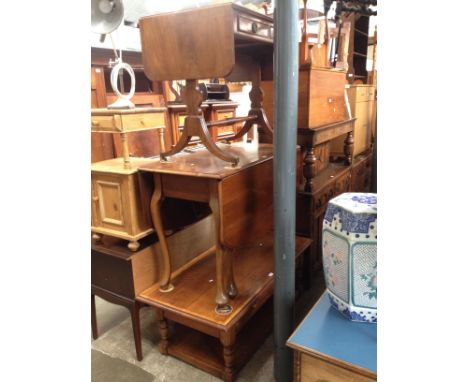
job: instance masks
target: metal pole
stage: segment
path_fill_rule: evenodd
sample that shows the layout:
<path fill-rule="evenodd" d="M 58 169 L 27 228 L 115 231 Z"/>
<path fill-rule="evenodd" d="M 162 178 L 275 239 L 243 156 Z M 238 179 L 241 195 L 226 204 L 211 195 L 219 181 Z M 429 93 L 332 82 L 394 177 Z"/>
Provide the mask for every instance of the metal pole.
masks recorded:
<path fill-rule="evenodd" d="M 288 382 L 293 380 L 293 357 L 292 350 L 286 347 L 286 341 L 293 331 L 294 311 L 295 273 L 295 243 L 296 169 L 297 122 L 298 88 L 299 26 L 298 0 L 282 0 L 276 2 L 275 17 L 275 35 L 274 62 L 275 96 L 274 163 L 274 219 L 275 286 L 274 295 L 274 340 L 275 344 L 274 365 L 274 374 L 276 382 Z"/>

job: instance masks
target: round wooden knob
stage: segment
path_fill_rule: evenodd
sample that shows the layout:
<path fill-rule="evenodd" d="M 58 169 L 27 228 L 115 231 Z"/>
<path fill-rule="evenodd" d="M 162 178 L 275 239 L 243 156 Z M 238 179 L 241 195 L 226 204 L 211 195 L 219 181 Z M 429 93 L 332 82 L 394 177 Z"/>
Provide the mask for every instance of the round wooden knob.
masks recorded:
<path fill-rule="evenodd" d="M 99 122 L 100 121 L 92 120 L 92 126 L 99 126 Z"/>

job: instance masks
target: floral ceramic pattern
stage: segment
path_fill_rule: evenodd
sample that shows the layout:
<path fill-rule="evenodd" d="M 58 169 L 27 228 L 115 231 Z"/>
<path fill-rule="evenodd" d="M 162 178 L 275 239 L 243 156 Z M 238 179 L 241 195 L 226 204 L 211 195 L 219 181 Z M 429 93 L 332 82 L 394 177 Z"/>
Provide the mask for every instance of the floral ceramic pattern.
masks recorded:
<path fill-rule="evenodd" d="M 331 305 L 347 318 L 352 321 L 362 322 L 377 323 L 377 310 L 368 310 L 359 308 L 355 308 L 348 305 L 348 304 L 344 303 L 330 292 L 328 292 L 329 302 L 330 300 Z"/>
<path fill-rule="evenodd" d="M 361 214 L 354 214 L 353 212 L 345 210 L 342 207 L 331 204 L 329 204 L 325 215 L 324 220 L 331 223 L 335 217 L 338 217 L 341 223 L 341 228 L 345 231 L 351 233 L 368 233 L 370 226 L 370 224 L 376 221 L 376 214 L 363 213 Z"/>
<path fill-rule="evenodd" d="M 322 245 L 323 266 L 328 293 L 333 306 L 350 320 L 377 323 L 377 194 L 344 193 L 331 200 L 328 205 L 323 224 Z"/>
<path fill-rule="evenodd" d="M 360 276 L 361 280 L 365 281 L 367 284 L 368 289 L 369 287 L 369 291 L 365 292 L 363 292 L 363 295 L 368 295 L 369 299 L 373 299 L 377 300 L 377 265 L 375 262 L 374 268 L 374 272 L 373 272 L 366 274 L 361 274 Z"/>
<path fill-rule="evenodd" d="M 350 199 L 359 203 L 372 204 L 377 204 L 377 197 L 372 195 L 373 196 L 363 195 L 356 195 L 354 196 Z"/>
<path fill-rule="evenodd" d="M 346 276 L 349 272 L 349 265 L 348 256 L 349 246 L 347 241 L 336 235 L 327 229 L 323 234 L 323 264 L 326 283 L 330 289 L 335 294 L 347 302 L 349 298 L 348 284 L 346 281 Z"/>

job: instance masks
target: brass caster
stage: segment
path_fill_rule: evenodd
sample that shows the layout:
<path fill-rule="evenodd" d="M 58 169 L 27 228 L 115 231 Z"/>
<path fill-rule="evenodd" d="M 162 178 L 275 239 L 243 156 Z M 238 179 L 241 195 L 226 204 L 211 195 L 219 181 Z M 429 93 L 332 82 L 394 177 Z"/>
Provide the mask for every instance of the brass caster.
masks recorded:
<path fill-rule="evenodd" d="M 174 291 L 174 286 L 171 284 L 166 285 L 168 286 L 160 286 L 159 291 L 163 293 L 167 293 L 172 291 L 173 289 Z"/>
<path fill-rule="evenodd" d="M 227 304 L 223 305 L 219 305 L 215 308 L 215 312 L 218 314 L 223 315 L 227 315 L 231 313 L 233 309 L 231 305 Z"/>

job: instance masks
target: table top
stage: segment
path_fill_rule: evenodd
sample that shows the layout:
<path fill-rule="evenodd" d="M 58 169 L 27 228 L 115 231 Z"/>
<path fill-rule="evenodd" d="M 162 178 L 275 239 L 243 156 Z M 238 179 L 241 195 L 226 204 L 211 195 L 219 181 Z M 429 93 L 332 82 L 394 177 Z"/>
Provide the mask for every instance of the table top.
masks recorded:
<path fill-rule="evenodd" d="M 168 162 L 163 161 L 146 164 L 139 166 L 139 170 L 156 173 L 180 175 L 195 177 L 217 179 L 222 179 L 255 165 L 272 159 L 273 155 L 273 145 L 269 144 L 243 143 L 241 142 L 229 144 L 223 144 L 218 142 L 216 145 L 227 153 L 236 156 L 240 158 L 239 164 L 233 168 L 229 162 L 222 160 L 213 155 L 204 147 L 192 153 L 182 152 L 170 157 Z"/>
<path fill-rule="evenodd" d="M 346 364 L 347 366 L 377 374 L 377 324 L 354 322 L 347 319 L 331 306 L 326 291 L 301 323 L 287 342 L 288 346 L 295 349 L 327 360 L 337 364 Z"/>
<path fill-rule="evenodd" d="M 91 165 L 91 171 L 94 172 L 119 174 L 128 175 L 137 173 L 140 166 L 145 164 L 152 163 L 159 161 L 159 159 L 132 157 L 129 158 L 129 163 L 128 167 L 125 167 L 124 162 L 124 158 L 120 157 L 93 163 Z"/>
<path fill-rule="evenodd" d="M 127 115 L 147 113 L 159 113 L 164 112 L 168 109 L 165 107 L 138 107 L 131 109 L 119 109 L 99 108 L 95 108 L 91 109 L 91 116 L 104 116 L 123 115 Z"/>

